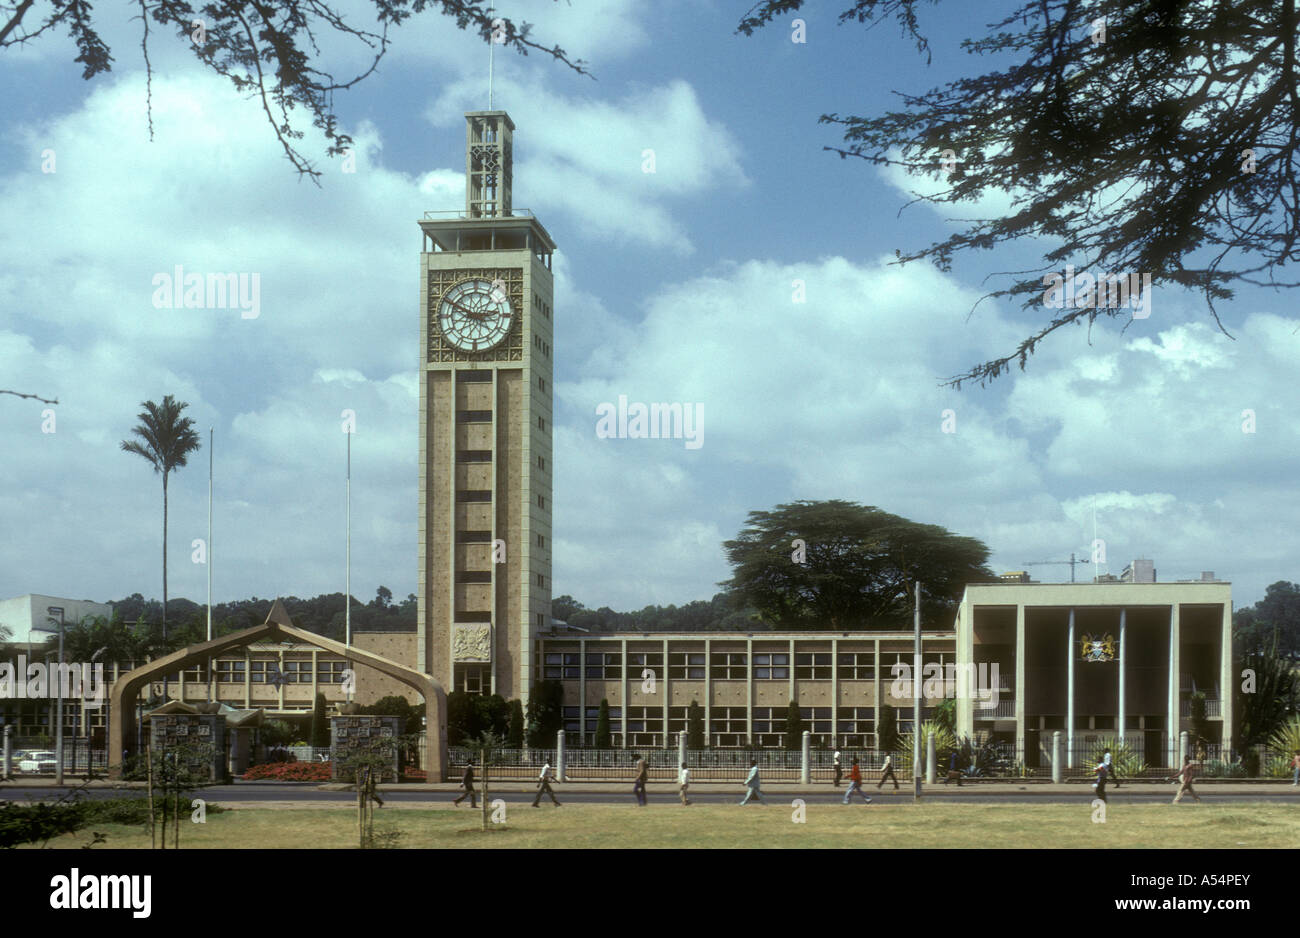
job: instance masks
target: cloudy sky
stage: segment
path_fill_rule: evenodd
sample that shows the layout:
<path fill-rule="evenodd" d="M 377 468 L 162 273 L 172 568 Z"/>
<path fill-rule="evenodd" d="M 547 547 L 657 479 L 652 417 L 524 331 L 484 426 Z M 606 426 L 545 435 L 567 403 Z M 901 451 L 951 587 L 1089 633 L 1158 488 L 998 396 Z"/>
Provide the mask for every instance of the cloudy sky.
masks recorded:
<path fill-rule="evenodd" d="M 500 9 L 590 64 L 594 81 L 542 56 L 496 55 L 495 103 L 516 121 L 515 205 L 536 211 L 559 245 L 555 299 L 554 593 L 620 609 L 709 598 L 729 572 L 720 543 L 738 533 L 748 512 L 797 499 L 847 498 L 984 540 L 998 571 L 1089 552 L 1095 519 L 1112 574 L 1135 556 L 1154 557 L 1162 581 L 1213 572 L 1233 581 L 1235 605 L 1253 603 L 1274 580 L 1300 579 L 1294 385 L 1300 359 L 1290 296 L 1252 291 L 1220 309 L 1235 341 L 1218 332 L 1197 296 L 1162 289 L 1149 318 L 1065 331 L 992 387 L 942 388 L 942 381 L 1013 347 L 1045 314 L 979 299 L 988 274 L 1032 265 L 1035 245 L 959 260 L 951 274 L 891 264 L 895 251 L 943 238 L 955 222 L 923 204 L 899 211 L 922 182 L 823 151 L 840 138 L 815 118 L 825 112 L 872 114 L 974 66 L 956 44 L 993 18 L 995 4 L 958 4 L 925 22 L 936 52 L 930 67 L 892 27 L 837 26 L 835 3 L 805 13 L 807 42 L 794 43 L 789 21 L 745 39 L 733 30 L 750 3 L 525 0 Z M 334 99 L 343 128 L 357 140 L 356 172 L 346 174 L 309 126 L 299 148 L 324 171 L 320 187 L 297 178 L 255 102 L 205 70 L 179 40 L 152 30 L 152 142 L 138 32 L 129 5 L 99 4 L 94 13 L 115 58 L 113 72 L 83 82 L 71 42 L 56 35 L 0 57 L 0 387 L 58 399 L 58 406 L 0 395 L 0 598 L 32 592 L 105 601 L 134 592 L 160 597 L 161 484 L 143 460 L 120 451 L 143 401 L 176 395 L 202 430 L 215 429 L 214 599 L 341 591 L 344 581 L 344 408 L 358 414 L 353 447 L 353 590 L 367 600 L 381 582 L 400 597 L 416 589 L 418 258 L 422 212 L 463 209 L 463 111 L 487 107 L 488 47 L 433 13 L 400 27 L 378 73 Z M 207 449 L 171 480 L 170 594 L 204 601 L 206 570 L 191 561 L 190 542 L 207 534 Z M 597 438 L 596 408 L 619 397 L 700 407 L 704 442 Z M 153 277 L 175 270 L 258 273 L 260 310 L 156 308 Z M 363 66 L 362 50 L 341 42 L 321 43 L 336 76 Z M 1068 566 L 1032 568 L 1041 579 L 1068 579 Z"/>

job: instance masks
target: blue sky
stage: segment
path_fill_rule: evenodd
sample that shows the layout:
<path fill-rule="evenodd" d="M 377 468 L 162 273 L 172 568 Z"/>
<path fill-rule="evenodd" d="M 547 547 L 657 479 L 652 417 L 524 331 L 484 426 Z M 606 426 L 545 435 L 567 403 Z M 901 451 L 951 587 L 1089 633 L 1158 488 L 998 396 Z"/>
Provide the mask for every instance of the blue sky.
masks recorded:
<path fill-rule="evenodd" d="M 728 573 L 720 542 L 737 534 L 748 512 L 801 498 L 848 498 L 985 540 L 998 571 L 1089 549 L 1094 508 L 1112 574 L 1135 556 L 1153 556 L 1162 581 L 1212 571 L 1233 582 L 1237 606 L 1260 599 L 1267 583 L 1296 577 L 1293 387 L 1299 357 L 1287 295 L 1246 291 L 1222 310 L 1236 342 L 1219 334 L 1198 298 L 1164 288 L 1149 319 L 1065 331 L 991 388 L 943 389 L 941 381 L 1014 346 L 1044 314 L 987 301 L 968 317 L 988 274 L 1032 265 L 1043 245 L 1021 245 L 959 260 L 952 273 L 890 265 L 894 250 L 937 241 L 953 229 L 947 212 L 903 204 L 924 181 L 822 151 L 841 140 L 819 113 L 873 114 L 897 104 L 892 92 L 927 89 L 985 63 L 958 50 L 1001 5 L 953 3 L 922 21 L 935 50 L 929 67 L 892 22 L 872 30 L 835 24 L 836 3 L 804 12 L 807 43 L 792 43 L 789 18 L 747 39 L 733 32 L 748 3 L 531 2 L 500 8 L 591 65 L 594 81 L 539 55 L 497 54 L 495 100 L 516 122 L 515 205 L 536 211 L 557 242 L 553 592 L 620 609 L 709 598 Z M 100 29 L 116 58 L 114 72 L 85 83 L 66 37 L 50 37 L 0 59 L 0 386 L 59 398 L 53 433 L 42 433 L 44 404 L 0 396 L 0 597 L 32 592 L 107 600 L 135 591 L 160 596 L 160 486 L 142 460 L 119 451 L 143 400 L 176 394 L 202 428 L 216 427 L 215 599 L 341 591 L 343 583 L 343 408 L 358 412 L 353 448 L 353 588 L 365 600 L 381 582 L 400 597 L 415 590 L 419 228 L 422 212 L 463 208 L 463 111 L 486 107 L 487 47 L 435 14 L 401 26 L 378 73 L 334 100 L 343 125 L 357 140 L 357 173 L 344 174 L 308 125 L 300 148 L 325 171 L 320 188 L 297 179 L 256 106 L 204 71 L 177 40 L 152 32 L 154 142 L 149 142 L 139 35 L 128 5 L 99 5 Z M 201 453 L 171 481 L 170 594 L 203 601 L 207 572 L 189 558 L 192 539 L 206 536 L 207 454 Z M 259 272 L 262 311 L 154 309 L 151 278 L 180 264 L 191 270 Z M 596 437 L 596 407 L 619 398 L 702 404 L 705 444 Z M 323 43 L 334 73 L 359 65 L 357 48 Z M 1037 567 L 1041 579 L 1067 578 L 1068 567 Z M 644 149 L 655 150 L 656 173 L 641 172 Z M 56 172 L 41 172 L 43 151 L 54 150 Z M 805 281 L 806 303 L 792 302 L 794 280 Z M 1245 409 L 1255 411 L 1255 433 L 1241 432 Z M 942 432 L 943 410 L 955 412 L 955 432 Z"/>

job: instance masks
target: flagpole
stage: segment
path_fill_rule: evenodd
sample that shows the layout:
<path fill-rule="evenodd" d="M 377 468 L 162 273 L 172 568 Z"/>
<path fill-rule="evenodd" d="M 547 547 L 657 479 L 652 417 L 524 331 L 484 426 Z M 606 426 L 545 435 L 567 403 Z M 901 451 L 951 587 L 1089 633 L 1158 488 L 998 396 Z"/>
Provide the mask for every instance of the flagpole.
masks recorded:
<path fill-rule="evenodd" d="M 213 637 L 212 616 L 212 534 L 213 500 L 213 428 L 209 427 L 209 481 L 208 504 L 207 578 L 207 640 L 211 641 Z"/>
<path fill-rule="evenodd" d="M 213 428 L 209 427 L 209 475 L 207 561 L 207 608 L 206 635 L 209 642 L 213 639 L 212 609 L 212 574 L 213 558 L 212 545 L 213 501 L 213 469 L 214 465 L 213 442 Z M 208 699 L 212 701 L 214 693 L 212 660 L 210 656 L 207 661 L 208 679 Z"/>
<path fill-rule="evenodd" d="M 351 599 L 350 586 L 350 448 L 351 434 L 350 429 L 347 435 L 346 491 L 345 500 L 345 644 L 350 653 L 351 637 L 350 603 Z M 345 666 L 350 666 L 350 657 Z M 347 698 L 351 699 L 350 692 Z"/>

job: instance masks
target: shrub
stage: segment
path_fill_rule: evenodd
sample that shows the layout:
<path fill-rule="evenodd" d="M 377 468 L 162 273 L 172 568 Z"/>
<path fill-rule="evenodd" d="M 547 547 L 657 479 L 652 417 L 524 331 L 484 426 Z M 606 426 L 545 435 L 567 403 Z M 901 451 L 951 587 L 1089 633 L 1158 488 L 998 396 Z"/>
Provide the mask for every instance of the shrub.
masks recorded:
<path fill-rule="evenodd" d="M 1210 760 L 1204 767 L 1202 775 L 1206 777 L 1225 778 L 1232 778 L 1245 777 L 1246 773 L 1245 767 L 1239 762 L 1230 762 L 1223 760 Z"/>
<path fill-rule="evenodd" d="M 248 767 L 243 776 L 243 780 L 314 781 L 329 781 L 331 777 L 331 764 L 316 762 L 277 762 Z"/>

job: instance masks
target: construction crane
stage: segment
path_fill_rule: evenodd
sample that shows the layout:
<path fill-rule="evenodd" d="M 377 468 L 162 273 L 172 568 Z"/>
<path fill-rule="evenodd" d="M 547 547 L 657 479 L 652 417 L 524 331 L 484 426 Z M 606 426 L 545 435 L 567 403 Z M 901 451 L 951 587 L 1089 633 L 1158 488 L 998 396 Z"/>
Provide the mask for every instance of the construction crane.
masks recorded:
<path fill-rule="evenodd" d="M 1075 568 L 1076 564 L 1088 564 L 1092 563 L 1091 559 L 1076 559 L 1076 554 L 1072 552 L 1069 561 L 1048 561 L 1030 562 L 1023 564 L 1024 566 L 1049 565 L 1069 565 L 1071 570 L 1070 579 L 1070 583 L 1075 583 Z"/>

